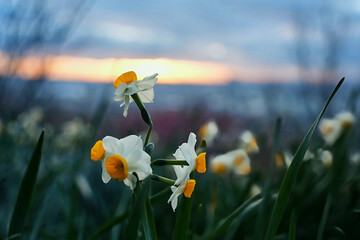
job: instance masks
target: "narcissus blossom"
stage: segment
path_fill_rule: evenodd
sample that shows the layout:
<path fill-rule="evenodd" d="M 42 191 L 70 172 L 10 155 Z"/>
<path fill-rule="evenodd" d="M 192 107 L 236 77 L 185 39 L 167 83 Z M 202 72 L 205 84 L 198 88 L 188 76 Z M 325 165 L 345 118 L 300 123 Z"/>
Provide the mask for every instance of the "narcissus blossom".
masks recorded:
<path fill-rule="evenodd" d="M 125 106 L 123 114 L 126 118 L 128 111 L 129 105 L 133 100 L 131 97 L 132 94 L 138 93 L 140 100 L 144 103 L 152 103 L 154 98 L 154 92 L 153 88 L 156 83 L 158 79 L 157 76 L 159 74 L 154 74 L 145 78 L 139 81 L 135 72 L 131 71 L 123 74 L 118 77 L 113 84 L 116 89 L 115 94 L 114 101 L 123 101 L 120 106 Z"/>
<path fill-rule="evenodd" d="M 219 174 L 224 174 L 230 172 L 234 172 L 235 174 L 242 175 L 248 175 L 251 171 L 250 160 L 245 150 L 241 149 L 237 149 L 239 150 L 234 150 L 221 155 L 216 156 L 211 162 L 211 169 L 214 173 Z"/>
<path fill-rule="evenodd" d="M 171 205 L 173 209 L 174 212 L 176 208 L 178 202 L 178 198 L 183 192 L 185 197 L 190 198 L 195 187 L 196 182 L 194 179 L 190 179 L 189 175 L 188 174 L 188 169 L 191 167 L 187 166 L 173 165 L 173 167 L 177 177 L 177 180 L 174 186 L 171 186 L 171 191 L 173 192 L 168 201 L 168 203 L 171 202 Z"/>
<path fill-rule="evenodd" d="M 293 156 L 289 151 L 280 151 L 276 153 L 275 158 L 275 162 L 278 167 L 283 167 L 284 165 L 288 168 L 292 162 Z"/>
<path fill-rule="evenodd" d="M 327 145 L 333 145 L 338 139 L 342 133 L 344 131 L 348 129 L 354 124 L 355 120 L 355 118 L 353 114 L 349 112 L 341 112 L 336 115 L 333 119 L 322 119 L 319 124 L 319 129 Z"/>
<path fill-rule="evenodd" d="M 195 149 L 196 140 L 196 136 L 194 133 L 190 133 L 188 138 L 188 142 L 184 143 L 180 146 L 178 148 L 174 154 L 174 157 L 178 160 L 184 160 L 190 165 L 184 169 L 187 171 L 180 177 L 176 180 L 175 185 L 177 185 L 181 182 L 187 177 L 188 177 L 193 170 L 197 170 L 200 174 L 206 172 L 206 158 L 205 160 L 206 153 L 202 153 L 198 155 L 196 154 Z"/>
<path fill-rule="evenodd" d="M 135 173 L 140 181 L 145 179 L 148 175 L 152 174 L 152 170 L 150 166 L 150 157 L 143 149 L 143 144 L 142 140 L 139 136 L 131 135 L 121 139 L 118 139 L 107 135 L 102 141 L 98 141 L 91 150 L 91 159 L 95 161 L 100 160 L 102 161 L 102 166 L 103 170 L 102 175 L 102 179 L 104 183 L 109 182 L 111 178 L 122 181 L 133 190 L 135 188 L 137 179 L 134 173 Z"/>
<path fill-rule="evenodd" d="M 259 148 L 256 140 L 253 134 L 249 131 L 245 131 L 240 137 L 241 147 L 242 148 L 248 153 L 257 153 L 259 152 Z"/>
<path fill-rule="evenodd" d="M 333 162 L 333 156 L 331 152 L 327 150 L 320 149 L 319 148 L 317 152 L 319 157 L 319 158 L 323 164 L 325 168 L 330 168 L 332 166 Z"/>
<path fill-rule="evenodd" d="M 209 121 L 200 127 L 199 131 L 199 135 L 201 139 L 205 139 L 208 146 L 210 146 L 213 142 L 215 138 L 218 134 L 219 131 L 216 122 L 212 121 Z"/>

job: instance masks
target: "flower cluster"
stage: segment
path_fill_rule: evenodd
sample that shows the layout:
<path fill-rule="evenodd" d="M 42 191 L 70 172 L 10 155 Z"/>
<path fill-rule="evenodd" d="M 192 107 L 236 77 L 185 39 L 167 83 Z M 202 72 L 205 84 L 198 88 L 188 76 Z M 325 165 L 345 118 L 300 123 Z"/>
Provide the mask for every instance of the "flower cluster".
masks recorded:
<path fill-rule="evenodd" d="M 333 145 L 339 138 L 343 132 L 352 127 L 355 122 L 355 118 L 353 114 L 349 112 L 341 112 L 331 119 L 327 118 L 322 119 L 320 123 L 319 124 L 319 129 L 321 134 L 325 141 L 326 145 Z"/>
<path fill-rule="evenodd" d="M 214 157 L 211 162 L 211 169 L 214 173 L 219 174 L 224 174 L 232 172 L 238 175 L 248 175 L 251 171 L 250 159 L 248 154 L 257 153 L 259 149 L 257 142 L 253 134 L 249 131 L 245 131 L 239 138 L 240 142 L 239 148 Z"/>
<path fill-rule="evenodd" d="M 132 135 L 119 139 L 111 136 L 107 136 L 95 143 L 91 150 L 91 159 L 94 161 L 101 161 L 102 165 L 102 179 L 104 183 L 108 183 L 112 179 L 117 179 L 122 182 L 132 190 L 136 188 L 137 182 L 145 180 L 148 176 L 152 175 L 154 180 L 158 180 L 167 183 L 171 184 L 170 188 L 172 193 L 168 201 L 171 205 L 174 212 L 178 202 L 178 198 L 182 193 L 186 197 L 190 198 L 194 190 L 196 182 L 191 173 L 195 170 L 200 173 L 206 172 L 206 153 L 197 154 L 195 148 L 197 140 L 195 133 L 190 133 L 189 137 L 187 142 L 180 145 L 173 155 L 176 158 L 167 160 L 161 159 L 152 161 L 149 151 L 144 151 L 147 149 L 149 137 L 152 129 L 152 122 L 150 116 L 142 103 L 152 103 L 154 98 L 154 92 L 153 88 L 157 81 L 157 73 L 138 81 L 136 73 L 132 71 L 121 75 L 114 81 L 115 93 L 114 101 L 122 101 L 120 106 L 124 106 L 124 110 L 123 114 L 126 118 L 128 112 L 129 104 L 134 101 L 139 108 L 143 119 L 149 126 L 144 142 L 140 136 Z M 152 165 L 172 165 L 177 179 L 173 180 L 153 174 Z"/>

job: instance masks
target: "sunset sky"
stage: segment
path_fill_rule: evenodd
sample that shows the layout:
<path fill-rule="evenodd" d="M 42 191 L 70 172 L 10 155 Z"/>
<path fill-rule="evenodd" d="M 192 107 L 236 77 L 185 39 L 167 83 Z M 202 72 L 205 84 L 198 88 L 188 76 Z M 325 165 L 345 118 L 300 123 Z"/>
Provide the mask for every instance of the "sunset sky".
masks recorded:
<path fill-rule="evenodd" d="M 305 77 L 309 80 L 318 78 L 325 72 L 334 72 L 336 76 L 346 76 L 353 80 L 359 80 L 360 48 L 360 1 L 314 1 L 302 0 L 290 1 L 280 0 L 275 2 L 263 0 L 227 1 L 162 1 L 158 0 L 141 2 L 112 0 L 104 1 L 86 1 L 75 15 L 71 15 L 74 4 L 70 1 L 59 2 L 50 0 L 40 8 L 46 13 L 47 28 L 41 47 L 36 46 L 21 56 L 21 66 L 16 73 L 23 78 L 35 78 L 44 63 L 49 80 L 103 82 L 111 82 L 121 73 L 132 70 L 136 72 L 140 78 L 159 72 L 159 82 L 170 84 L 218 84 L 234 81 L 257 82 L 280 82 L 297 81 Z M 4 20 L 17 5 L 17 1 L 1 2 L 0 18 Z M 3 73 L 6 60 L 10 55 L 6 41 L 1 41 L 0 46 L 0 69 Z M 67 26 L 71 24 L 71 30 L 63 41 L 56 41 L 57 26 Z M 34 6 L 28 3 L 30 11 L 25 8 L 22 21 L 33 22 L 37 15 L 32 18 Z M 0 33 L 4 36 L 12 36 L 12 24 L 0 27 Z M 29 28 L 23 26 L 21 34 L 28 36 Z"/>

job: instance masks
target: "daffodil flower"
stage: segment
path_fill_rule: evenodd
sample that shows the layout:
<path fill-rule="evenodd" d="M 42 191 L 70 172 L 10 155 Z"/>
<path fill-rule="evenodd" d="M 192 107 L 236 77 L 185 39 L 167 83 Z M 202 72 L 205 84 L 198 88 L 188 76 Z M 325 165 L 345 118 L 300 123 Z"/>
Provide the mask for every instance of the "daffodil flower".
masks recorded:
<path fill-rule="evenodd" d="M 237 149 L 239 150 L 234 150 L 218 156 L 211 160 L 211 169 L 214 173 L 219 174 L 224 174 L 232 171 L 236 174 L 241 175 L 248 175 L 251 171 L 250 160 L 245 150 L 241 149 Z"/>
<path fill-rule="evenodd" d="M 100 160 L 102 161 L 102 166 L 103 170 L 102 175 L 102 179 L 104 183 L 109 182 L 111 178 L 123 181 L 125 185 L 129 186 L 132 191 L 135 188 L 137 179 L 134 173 L 136 173 L 139 181 L 144 180 L 148 175 L 152 174 L 152 170 L 150 166 L 150 157 L 143 149 L 142 139 L 139 136 L 131 135 L 121 139 L 118 139 L 107 135 L 102 141 L 98 141 L 91 150 L 91 159 L 95 161 Z"/>
<path fill-rule="evenodd" d="M 325 168 L 330 168 L 332 166 L 333 160 L 333 156 L 331 152 L 327 150 L 324 150 L 320 148 L 321 149 L 318 149 L 317 153 L 319 157 L 319 158 L 323 164 Z"/>
<path fill-rule="evenodd" d="M 218 134 L 219 131 L 216 122 L 212 121 L 210 121 L 200 127 L 199 131 L 199 135 L 201 139 L 205 139 L 208 146 L 212 145 L 213 142 L 215 138 Z"/>
<path fill-rule="evenodd" d="M 319 124 L 319 129 L 327 145 L 333 145 L 338 139 L 342 133 L 344 131 L 348 129 L 354 124 L 355 120 L 355 118 L 353 114 L 349 112 L 340 112 L 332 119 L 322 119 L 320 123 Z"/>
<path fill-rule="evenodd" d="M 171 202 L 171 205 L 173 209 L 174 212 L 176 208 L 178 203 L 178 198 L 183 192 L 185 197 L 190 198 L 195 187 L 196 182 L 194 179 L 190 179 L 188 172 L 189 166 L 185 166 L 173 165 L 174 170 L 176 174 L 178 184 L 173 186 L 171 186 L 171 191 L 173 192 L 168 201 L 168 203 Z"/>
<path fill-rule="evenodd" d="M 242 148 L 246 150 L 246 152 L 250 154 L 251 153 L 257 153 L 259 152 L 259 148 L 256 140 L 253 134 L 249 131 L 245 131 L 240 137 L 241 145 Z"/>
<path fill-rule="evenodd" d="M 293 157 L 293 156 L 290 152 L 286 151 L 281 151 L 277 153 L 276 152 L 275 158 L 275 162 L 278 167 L 283 167 L 285 164 L 287 168 L 289 167 L 292 161 Z"/>
<path fill-rule="evenodd" d="M 198 155 L 196 154 L 195 149 L 196 140 L 196 136 L 194 133 L 190 133 L 188 138 L 188 142 L 184 143 L 180 146 L 178 148 L 174 154 L 174 157 L 178 160 L 184 160 L 190 165 L 184 169 L 186 169 L 186 171 L 181 173 L 183 173 L 183 175 L 179 177 L 178 178 L 175 183 L 175 185 L 179 185 L 185 178 L 189 176 L 192 171 L 196 169 L 199 173 L 203 173 L 206 172 L 206 158 L 205 160 L 206 153 L 202 153 Z"/>
<path fill-rule="evenodd" d="M 229 172 L 232 170 L 233 162 L 233 156 L 229 154 L 225 153 L 217 156 L 211 160 L 211 171 L 217 174 L 224 174 Z"/>
<path fill-rule="evenodd" d="M 341 128 L 341 122 L 337 120 L 333 119 L 322 119 L 319 124 L 319 129 L 327 145 L 333 145 L 339 137 L 341 134 L 342 129 Z"/>
<path fill-rule="evenodd" d="M 139 81 L 135 72 L 131 71 L 123 74 L 118 77 L 113 84 L 116 89 L 115 94 L 114 101 L 125 101 L 119 106 L 125 106 L 123 114 L 126 118 L 128 111 L 129 105 L 133 100 L 131 97 L 132 94 L 138 93 L 140 100 L 144 103 L 152 103 L 154 98 L 154 92 L 153 87 L 156 83 L 158 79 L 157 78 L 158 74 L 154 74 L 145 78 Z"/>
<path fill-rule="evenodd" d="M 242 149 L 238 149 L 240 150 L 235 150 L 228 153 L 233 156 L 233 164 L 234 172 L 239 175 L 247 175 L 251 172 L 250 161 L 246 151 Z"/>

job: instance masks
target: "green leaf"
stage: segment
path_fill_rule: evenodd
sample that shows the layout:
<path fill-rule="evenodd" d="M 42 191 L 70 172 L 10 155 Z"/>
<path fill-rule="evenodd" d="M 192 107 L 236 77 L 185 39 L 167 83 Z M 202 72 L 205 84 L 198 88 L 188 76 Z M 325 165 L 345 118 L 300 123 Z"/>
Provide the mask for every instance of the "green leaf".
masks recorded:
<path fill-rule="evenodd" d="M 282 122 L 281 118 L 277 118 L 275 128 L 271 151 L 271 160 L 268 166 L 268 171 L 264 186 L 264 188 L 262 192 L 263 200 L 260 205 L 258 209 L 258 213 L 256 221 L 256 224 L 255 239 L 262 240 L 264 237 L 265 227 L 267 222 L 269 218 L 269 214 L 267 214 L 267 210 L 270 206 L 269 201 L 271 197 L 270 194 L 270 188 L 272 181 L 275 169 L 275 155 L 278 151 L 279 141 Z"/>
<path fill-rule="evenodd" d="M 191 215 L 191 211 L 193 199 L 193 197 L 189 198 L 183 196 L 181 200 L 180 205 L 177 209 L 176 212 L 177 212 L 177 216 L 173 236 L 173 240 L 182 240 L 187 239 Z"/>
<path fill-rule="evenodd" d="M 293 209 L 291 215 L 290 221 L 289 232 L 288 240 L 295 240 L 296 238 L 296 227 L 297 217 L 297 213 L 296 209 Z"/>
<path fill-rule="evenodd" d="M 90 240 L 95 239 L 96 239 L 108 231 L 114 226 L 124 221 L 128 216 L 130 212 L 130 208 L 127 208 L 122 214 L 111 219 L 106 222 L 96 229 L 92 235 L 91 234 Z"/>
<path fill-rule="evenodd" d="M 284 213 L 286 206 L 292 190 L 293 185 L 300 168 L 301 164 L 311 140 L 314 133 L 320 120 L 329 104 L 343 82 L 345 78 L 342 78 L 335 88 L 324 107 L 311 127 L 298 148 L 281 184 L 280 190 L 273 209 L 268 227 L 266 232 L 265 239 L 269 240 L 273 238 L 277 230 Z"/>
<path fill-rule="evenodd" d="M 339 227 L 335 226 L 333 228 L 338 234 L 339 235 L 341 236 L 341 239 L 347 239 L 346 236 L 345 232 Z"/>
<path fill-rule="evenodd" d="M 143 215 L 142 213 L 142 222 L 144 231 L 145 239 L 150 240 L 157 239 L 157 235 L 156 230 L 154 218 L 152 209 L 149 196 L 147 193 L 146 200 L 144 203 L 144 208 L 145 210 Z"/>
<path fill-rule="evenodd" d="M 112 218 L 97 228 L 91 236 L 90 239 L 96 239 L 111 229 L 116 225 L 121 223 L 129 216 L 130 212 L 130 207 L 129 207 L 120 215 Z M 166 197 L 168 198 L 168 197 L 171 193 L 171 192 L 170 188 L 165 188 L 164 190 L 154 195 L 149 198 L 150 202 L 150 204 L 154 204 L 158 203 Z"/>
<path fill-rule="evenodd" d="M 327 198 L 325 204 L 324 209 L 320 223 L 320 224 L 317 236 L 317 240 L 322 240 L 323 238 L 323 234 L 325 227 L 328 216 L 328 215 L 330 208 L 332 200 L 332 197 L 330 192 L 327 196 Z"/>
<path fill-rule="evenodd" d="M 9 229 L 8 236 L 16 235 L 17 233 L 21 233 L 26 215 L 31 201 L 31 197 L 34 189 L 39 168 L 41 160 L 44 138 L 44 132 L 43 130 L 32 155 L 31 159 L 29 163 L 24 177 L 21 184 L 14 210 L 12 216 Z"/>
<path fill-rule="evenodd" d="M 121 239 L 137 239 L 138 233 L 138 229 L 140 221 L 141 218 L 144 211 L 144 205 L 145 197 L 146 195 L 144 190 L 143 192 L 139 182 L 137 182 L 137 186 L 134 190 L 134 200 L 132 206 L 130 215 L 129 220 L 123 232 L 123 238 Z"/>
<path fill-rule="evenodd" d="M 213 239 L 225 232 L 232 222 L 242 213 L 253 203 L 261 199 L 261 195 L 259 194 L 247 200 L 228 216 L 219 221 L 214 230 L 210 234 L 206 234 L 204 238 L 202 239 Z"/>

